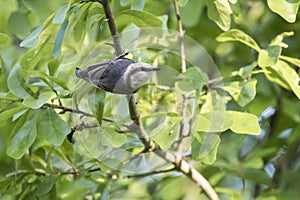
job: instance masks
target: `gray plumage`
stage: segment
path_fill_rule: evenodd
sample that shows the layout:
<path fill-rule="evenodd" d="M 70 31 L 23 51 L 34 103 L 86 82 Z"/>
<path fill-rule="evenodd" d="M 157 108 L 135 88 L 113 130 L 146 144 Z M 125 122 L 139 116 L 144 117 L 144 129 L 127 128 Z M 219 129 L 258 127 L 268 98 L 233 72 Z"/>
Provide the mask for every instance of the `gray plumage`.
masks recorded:
<path fill-rule="evenodd" d="M 88 66 L 87 68 L 83 70 L 76 68 L 76 76 L 90 83 L 97 88 L 99 88 L 112 93 L 125 94 L 131 94 L 136 92 L 141 86 L 147 82 L 154 71 L 160 70 L 146 63 L 137 63 L 132 60 L 124 58 L 119 58 L 111 61 L 106 61 L 101 63 Z"/>

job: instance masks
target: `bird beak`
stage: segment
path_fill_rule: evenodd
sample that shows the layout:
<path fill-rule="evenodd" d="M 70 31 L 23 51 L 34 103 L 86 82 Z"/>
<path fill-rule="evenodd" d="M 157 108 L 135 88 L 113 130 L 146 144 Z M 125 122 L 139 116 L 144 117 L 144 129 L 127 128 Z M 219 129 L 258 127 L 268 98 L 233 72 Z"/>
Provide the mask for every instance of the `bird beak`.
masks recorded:
<path fill-rule="evenodd" d="M 152 68 L 151 71 L 159 71 L 161 69 L 159 68 Z"/>

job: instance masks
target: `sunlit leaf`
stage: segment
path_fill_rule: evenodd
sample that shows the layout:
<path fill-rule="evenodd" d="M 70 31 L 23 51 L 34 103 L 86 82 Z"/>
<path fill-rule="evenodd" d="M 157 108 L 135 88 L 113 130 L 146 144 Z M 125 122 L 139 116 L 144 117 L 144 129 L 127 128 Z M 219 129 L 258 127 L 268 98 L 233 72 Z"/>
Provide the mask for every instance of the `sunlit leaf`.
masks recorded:
<path fill-rule="evenodd" d="M 279 60 L 279 61 L 276 66 L 273 66 L 273 67 L 277 72 L 278 74 L 284 78 L 296 96 L 300 99 L 300 88 L 299 83 L 300 79 L 299 76 L 295 70 L 289 66 L 286 62 Z"/>
<path fill-rule="evenodd" d="M 257 62 L 254 62 L 244 67 L 242 67 L 237 71 L 232 72 L 231 75 L 232 76 L 239 76 L 243 79 L 246 79 L 250 77 L 252 72 L 253 72 L 253 69 L 257 66 Z"/>
<path fill-rule="evenodd" d="M 233 122 L 230 128 L 233 132 L 243 134 L 259 135 L 260 133 L 260 128 L 258 123 L 258 119 L 255 115 L 248 113 L 239 112 L 235 111 L 226 111 L 226 118 L 228 118 Z"/>
<path fill-rule="evenodd" d="M 298 67 L 300 67 L 300 59 L 290 57 L 286 56 L 280 55 L 279 59 L 280 57 L 280 59 L 288 62 Z"/>
<path fill-rule="evenodd" d="M 244 199 L 242 195 L 237 191 L 232 189 L 219 187 L 217 187 L 215 188 L 216 192 L 223 194 L 221 193 L 229 195 L 231 197 L 233 198 L 231 199 L 238 200 L 242 200 Z"/>
<path fill-rule="evenodd" d="M 229 3 L 228 0 L 206 0 L 208 12 L 208 17 L 216 23 L 223 31 L 227 31 L 230 29 L 231 21 L 231 17 L 232 11 Z"/>
<path fill-rule="evenodd" d="M 281 47 L 286 48 L 289 46 L 285 43 L 283 43 L 283 39 L 287 38 L 285 37 L 289 37 L 295 34 L 293 33 L 295 32 L 290 31 L 292 32 L 284 32 L 278 35 L 273 39 L 269 45 L 270 46 L 279 46 Z"/>
<path fill-rule="evenodd" d="M 262 49 L 259 51 L 258 61 L 258 65 L 262 67 L 275 65 L 277 62 L 281 53 L 281 47 L 279 46 L 269 46 L 268 50 Z"/>
<path fill-rule="evenodd" d="M 260 51 L 260 48 L 253 38 L 252 38 L 248 35 L 240 30 L 236 29 L 232 29 L 219 35 L 216 39 L 217 41 L 222 42 L 234 41 L 238 41 L 256 50 L 256 51 Z"/>
<path fill-rule="evenodd" d="M 287 21 L 291 23 L 295 22 L 299 6 L 300 1 L 298 0 L 289 1 L 287 0 L 267 0 L 267 3 L 270 9 L 274 12 L 278 14 L 282 17 Z"/>
<path fill-rule="evenodd" d="M 229 123 L 226 119 L 225 100 L 223 94 L 221 96 L 218 92 L 211 90 L 206 96 L 206 100 L 200 111 L 200 116 L 201 116 L 207 119 L 205 120 L 201 120 L 200 118 L 199 125 L 199 131 L 217 132 L 220 131 L 226 130 L 229 124 Z M 206 120 L 206 123 L 202 123 L 205 122 Z"/>
<path fill-rule="evenodd" d="M 256 94 L 256 85 L 257 81 L 254 79 L 251 80 L 246 82 L 242 82 L 236 81 L 225 84 L 224 88 L 234 99 L 239 105 L 243 107 L 253 100 Z"/>
<path fill-rule="evenodd" d="M 219 145 L 221 141 L 220 137 L 216 134 L 212 133 L 208 133 L 200 132 L 195 136 L 197 140 L 193 140 L 192 147 L 192 155 L 195 160 L 198 160 L 207 164 L 211 164 L 215 161 L 218 148 Z"/>
<path fill-rule="evenodd" d="M 172 117 L 164 117 L 164 122 L 159 124 L 153 131 L 151 131 L 152 138 L 156 143 L 160 145 L 160 147 L 164 150 L 168 149 L 173 143 L 174 139 L 178 136 L 179 130 L 179 122 L 181 119 L 181 117 L 177 115 L 176 117 L 175 115 Z"/>

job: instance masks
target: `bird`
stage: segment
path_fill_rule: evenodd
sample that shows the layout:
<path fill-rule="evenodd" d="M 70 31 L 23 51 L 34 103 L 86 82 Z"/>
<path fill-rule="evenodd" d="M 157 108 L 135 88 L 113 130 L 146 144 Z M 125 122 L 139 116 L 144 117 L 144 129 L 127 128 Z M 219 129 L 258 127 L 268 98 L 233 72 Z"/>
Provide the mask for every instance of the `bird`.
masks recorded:
<path fill-rule="evenodd" d="M 84 69 L 76 68 L 76 75 L 77 77 L 86 81 L 93 85 L 95 87 L 111 93 L 122 94 L 132 94 L 137 92 L 141 86 L 143 86 L 150 78 L 153 72 L 160 70 L 160 69 L 151 65 L 147 63 L 141 62 L 136 62 L 130 59 L 122 57 L 118 57 L 113 60 L 106 61 L 96 64 L 91 65 Z"/>

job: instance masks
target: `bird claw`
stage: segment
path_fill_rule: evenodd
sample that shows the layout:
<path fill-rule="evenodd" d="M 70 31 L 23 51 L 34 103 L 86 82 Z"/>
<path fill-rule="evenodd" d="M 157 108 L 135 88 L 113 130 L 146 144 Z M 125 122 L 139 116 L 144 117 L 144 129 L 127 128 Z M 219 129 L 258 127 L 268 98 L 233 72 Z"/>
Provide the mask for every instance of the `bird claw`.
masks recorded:
<path fill-rule="evenodd" d="M 128 52 L 123 51 L 122 54 L 121 54 L 114 58 L 114 60 L 117 60 L 123 58 L 130 53 Z"/>

